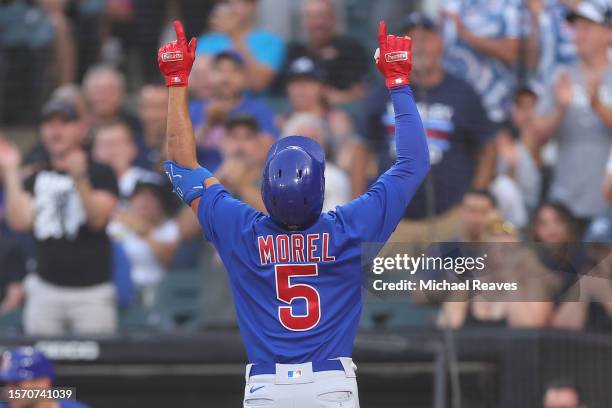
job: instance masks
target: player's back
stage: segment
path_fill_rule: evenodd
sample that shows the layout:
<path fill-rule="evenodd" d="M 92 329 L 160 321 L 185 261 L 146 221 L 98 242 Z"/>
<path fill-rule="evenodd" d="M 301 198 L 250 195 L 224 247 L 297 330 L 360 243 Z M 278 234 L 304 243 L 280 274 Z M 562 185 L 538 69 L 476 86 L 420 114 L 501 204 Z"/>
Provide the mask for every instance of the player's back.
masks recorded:
<path fill-rule="evenodd" d="M 396 114 L 397 162 L 375 182 L 365 194 L 331 212 L 321 214 L 309 228 L 294 232 L 279 225 L 311 225 L 298 223 L 278 222 L 233 197 L 218 183 L 205 189 L 198 206 L 198 218 L 207 239 L 214 243 L 229 274 L 240 327 L 250 363 L 302 363 L 350 356 L 361 310 L 361 244 L 365 242 L 385 243 L 399 222 L 408 204 L 429 170 L 429 157 L 424 130 L 409 87 L 402 87 L 391 92 Z M 286 165 L 289 172 L 299 164 L 308 167 L 308 177 L 319 171 L 316 166 L 311 168 L 303 154 L 286 153 L 295 161 Z M 298 196 L 277 198 L 294 206 Z M 272 200 L 269 204 L 278 212 L 281 205 Z M 308 207 L 310 196 L 303 196 L 304 205 Z M 291 219 L 293 214 L 286 210 L 282 216 Z M 297 180 L 303 180 L 301 170 L 297 170 Z M 279 166 L 273 174 L 284 174 Z"/>
<path fill-rule="evenodd" d="M 360 241 L 342 228 L 343 224 L 335 212 L 322 214 L 316 223 L 307 230 L 292 232 L 283 229 L 263 215 L 254 218 L 248 227 L 242 230 L 231 254 L 222 254 L 229 273 L 239 324 L 250 361 L 255 362 L 297 363 L 350 356 L 361 309 Z"/>

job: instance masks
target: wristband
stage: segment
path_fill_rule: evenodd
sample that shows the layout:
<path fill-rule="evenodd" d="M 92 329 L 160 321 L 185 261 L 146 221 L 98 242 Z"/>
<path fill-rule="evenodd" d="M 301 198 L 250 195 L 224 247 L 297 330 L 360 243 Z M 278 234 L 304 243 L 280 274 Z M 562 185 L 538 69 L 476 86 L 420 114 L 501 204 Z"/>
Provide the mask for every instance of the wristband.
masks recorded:
<path fill-rule="evenodd" d="M 165 161 L 163 165 L 164 170 L 173 186 L 175 192 L 184 203 L 190 205 L 193 200 L 202 196 L 205 190 L 204 180 L 213 176 L 209 170 L 199 166 L 193 169 L 187 168 L 180 165 L 173 161 Z"/>
<path fill-rule="evenodd" d="M 188 75 L 184 74 L 178 74 L 176 75 L 166 76 L 165 78 L 166 86 L 169 87 L 184 87 L 188 86 Z"/>
<path fill-rule="evenodd" d="M 409 76 L 400 76 L 392 78 L 387 78 L 385 79 L 385 83 L 388 89 L 393 90 L 391 89 L 396 89 L 410 84 L 410 80 Z"/>

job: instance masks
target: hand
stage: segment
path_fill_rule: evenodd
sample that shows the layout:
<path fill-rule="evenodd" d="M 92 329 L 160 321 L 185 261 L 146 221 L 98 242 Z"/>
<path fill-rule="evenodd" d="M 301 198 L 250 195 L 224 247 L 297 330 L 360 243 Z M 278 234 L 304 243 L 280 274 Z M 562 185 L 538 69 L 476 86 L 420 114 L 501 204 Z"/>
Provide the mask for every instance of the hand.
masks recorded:
<path fill-rule="evenodd" d="M 87 177 L 87 171 L 88 167 L 87 160 L 87 154 L 82 150 L 78 149 L 74 149 L 65 155 L 62 160 L 62 170 L 66 171 L 70 176 L 76 180 L 79 180 Z"/>
<path fill-rule="evenodd" d="M 166 80 L 167 87 L 186 87 L 188 84 L 188 80 L 195 58 L 195 53 L 197 40 L 193 37 L 188 44 L 182 22 L 175 21 L 174 24 L 177 40 L 168 43 L 159 49 L 158 54 L 158 62 L 160 69 Z"/>
<path fill-rule="evenodd" d="M 387 35 L 386 23 L 382 20 L 379 25 L 379 34 L 378 32 L 379 47 L 376 51 L 375 56 L 376 65 L 385 79 L 386 86 L 390 89 L 397 87 L 408 85 L 410 82 L 411 62 L 412 58 L 411 49 L 411 45 L 412 41 L 410 37 L 397 37 L 393 35 Z"/>
<path fill-rule="evenodd" d="M 571 105 L 573 97 L 573 84 L 571 78 L 567 72 L 563 72 L 559 77 L 555 85 L 555 94 L 558 105 L 563 108 L 566 108 Z"/>
<path fill-rule="evenodd" d="M 10 142 L 0 135 L 0 169 L 4 172 L 12 170 L 16 170 L 20 167 L 21 159 L 20 151 L 14 143 Z"/>

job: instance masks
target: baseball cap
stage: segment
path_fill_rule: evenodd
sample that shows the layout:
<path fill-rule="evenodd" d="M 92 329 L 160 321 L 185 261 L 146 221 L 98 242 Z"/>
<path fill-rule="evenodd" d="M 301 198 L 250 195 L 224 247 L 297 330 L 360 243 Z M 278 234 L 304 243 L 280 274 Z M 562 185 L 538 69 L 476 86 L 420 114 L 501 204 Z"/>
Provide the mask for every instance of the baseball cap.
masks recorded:
<path fill-rule="evenodd" d="M 612 8 L 606 7 L 603 5 L 597 4 L 591 1 L 582 1 L 573 9 L 567 13 L 566 18 L 569 22 L 573 22 L 578 18 L 583 18 L 598 24 L 604 24 L 602 25 L 612 26 Z"/>
<path fill-rule="evenodd" d="M 402 21 L 402 28 L 403 32 L 407 32 L 415 28 L 422 28 L 429 31 L 436 32 L 438 31 L 438 26 L 432 18 L 425 14 L 421 12 L 413 12 L 404 17 Z"/>
<path fill-rule="evenodd" d="M 41 119 L 43 123 L 53 117 L 60 117 L 66 121 L 74 121 L 78 120 L 80 116 L 76 107 L 70 102 L 66 100 L 62 99 L 52 99 L 44 105 L 41 114 Z"/>
<path fill-rule="evenodd" d="M 52 362 L 41 352 L 31 347 L 21 347 L 16 349 L 10 350 L 3 353 L 0 365 L 0 380 L 4 382 L 15 382 L 40 378 L 50 378 L 52 381 L 55 377 L 55 371 Z"/>
<path fill-rule="evenodd" d="M 152 191 L 157 195 L 161 197 L 166 193 L 164 182 L 164 179 L 156 173 L 150 175 L 145 176 L 137 181 L 134 186 L 133 190 L 129 196 L 130 198 L 142 191 L 146 190 Z"/>
<path fill-rule="evenodd" d="M 584 237 L 584 241 L 588 243 L 612 243 L 612 216 L 605 216 L 594 219 L 588 227 Z"/>
<path fill-rule="evenodd" d="M 214 62 L 216 63 L 223 59 L 229 59 L 241 66 L 245 66 L 245 61 L 241 54 L 237 51 L 232 49 L 228 49 L 220 52 L 214 56 Z"/>
<path fill-rule="evenodd" d="M 324 80 L 324 74 L 321 68 L 314 59 L 307 56 L 303 56 L 294 60 L 290 65 L 287 74 L 289 80 L 300 78 L 307 78 L 322 81 Z"/>

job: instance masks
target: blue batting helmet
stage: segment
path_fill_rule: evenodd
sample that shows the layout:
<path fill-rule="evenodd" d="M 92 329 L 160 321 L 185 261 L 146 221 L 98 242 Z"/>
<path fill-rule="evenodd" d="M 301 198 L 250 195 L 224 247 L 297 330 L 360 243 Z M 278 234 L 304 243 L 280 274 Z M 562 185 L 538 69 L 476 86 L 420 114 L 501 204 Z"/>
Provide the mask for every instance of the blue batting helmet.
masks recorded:
<path fill-rule="evenodd" d="M 32 347 L 23 347 L 8 351 L 3 353 L 0 368 L 0 380 L 6 383 L 10 383 L 41 378 L 48 378 L 52 380 L 55 378 L 55 372 L 53 364 L 42 352 L 38 351 Z"/>
<path fill-rule="evenodd" d="M 270 149 L 266 159 L 262 183 L 262 197 L 267 210 L 272 220 L 283 227 L 290 229 L 305 229 L 312 225 L 319 217 L 322 211 L 325 183 L 325 162 L 323 150 L 319 144 L 312 139 L 302 136 L 288 136 L 277 141 Z"/>

